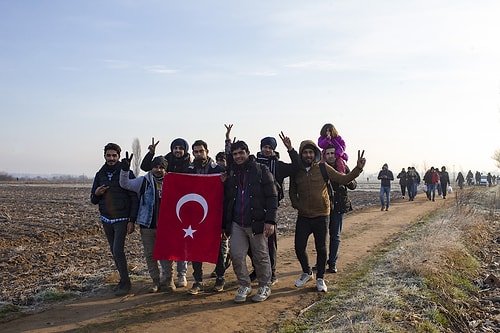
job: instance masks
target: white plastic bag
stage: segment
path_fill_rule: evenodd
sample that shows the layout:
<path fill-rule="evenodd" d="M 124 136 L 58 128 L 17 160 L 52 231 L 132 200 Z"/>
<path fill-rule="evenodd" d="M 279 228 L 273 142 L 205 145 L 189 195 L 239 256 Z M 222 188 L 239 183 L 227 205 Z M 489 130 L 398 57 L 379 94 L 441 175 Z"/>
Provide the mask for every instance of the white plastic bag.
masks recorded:
<path fill-rule="evenodd" d="M 427 192 L 427 186 L 425 183 L 422 187 L 423 192 Z"/>
<path fill-rule="evenodd" d="M 451 185 L 448 185 L 447 191 L 448 193 L 452 193 L 453 189 L 452 189 Z"/>

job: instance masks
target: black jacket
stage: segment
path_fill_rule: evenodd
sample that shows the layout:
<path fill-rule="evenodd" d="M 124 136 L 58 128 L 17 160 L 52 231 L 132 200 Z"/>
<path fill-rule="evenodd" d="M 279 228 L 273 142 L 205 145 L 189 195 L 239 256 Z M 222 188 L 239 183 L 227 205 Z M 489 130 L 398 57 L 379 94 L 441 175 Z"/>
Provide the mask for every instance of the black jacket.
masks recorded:
<path fill-rule="evenodd" d="M 240 166 L 235 163 L 232 164 L 225 185 L 223 228 L 226 234 L 230 233 L 232 221 L 243 224 L 244 227 L 251 226 L 254 234 L 263 233 L 264 223 L 275 224 L 278 201 L 276 188 L 274 184 L 274 178 L 267 166 L 257 163 L 254 156 L 250 156 L 249 160 L 244 165 Z"/>
<path fill-rule="evenodd" d="M 170 172 L 185 173 L 189 173 L 188 168 L 191 162 L 191 157 L 189 153 L 186 154 L 180 158 L 175 157 L 172 152 L 170 152 L 164 156 L 168 163 L 167 170 L 165 171 Z M 152 161 L 155 155 L 150 152 L 148 152 L 144 157 L 141 163 L 141 169 L 146 172 L 152 170 Z"/>
<path fill-rule="evenodd" d="M 96 173 L 91 191 L 90 199 L 93 204 L 98 204 L 100 215 L 109 219 L 128 218 L 134 222 L 136 221 L 138 208 L 138 200 L 136 192 L 126 190 L 120 187 L 119 183 L 120 169 L 120 163 L 116 163 L 115 168 L 109 168 L 106 164 Z M 96 188 L 102 185 L 110 186 L 103 196 L 95 196 Z M 130 178 L 135 178 L 134 174 L 130 170 Z M 111 177 L 108 176 L 108 172 Z"/>

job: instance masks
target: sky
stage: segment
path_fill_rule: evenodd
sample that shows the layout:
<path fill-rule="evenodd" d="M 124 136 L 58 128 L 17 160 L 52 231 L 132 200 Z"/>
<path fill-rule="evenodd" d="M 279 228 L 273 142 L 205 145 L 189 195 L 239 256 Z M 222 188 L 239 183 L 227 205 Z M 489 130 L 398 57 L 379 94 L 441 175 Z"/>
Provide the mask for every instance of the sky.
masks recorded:
<path fill-rule="evenodd" d="M 450 172 L 473 171 L 500 173 L 492 156 L 500 147 L 500 0 L 412 0 L 253 1 L 85 0 L 0 0 L 0 172 L 12 174 L 58 174 L 94 176 L 104 162 L 103 148 L 108 141 L 118 143 L 124 152 L 131 151 L 133 139 L 139 139 L 143 156 L 152 139 L 159 140 L 157 154 L 168 154 L 172 139 L 183 137 L 191 144 L 199 138 L 207 141 L 211 157 L 224 148 L 225 124 L 234 124 L 231 136 L 246 141 L 254 154 L 260 150 L 260 138 L 276 136 L 282 160 L 290 161 L 278 135 L 283 130 L 297 149 L 303 139 L 317 141 L 322 124 L 332 123 L 346 142 L 349 166 L 355 167 L 358 150 L 365 150 L 366 163 L 365 174 L 377 173 L 385 162 L 394 173 L 411 165 L 420 169 L 445 166 Z"/>

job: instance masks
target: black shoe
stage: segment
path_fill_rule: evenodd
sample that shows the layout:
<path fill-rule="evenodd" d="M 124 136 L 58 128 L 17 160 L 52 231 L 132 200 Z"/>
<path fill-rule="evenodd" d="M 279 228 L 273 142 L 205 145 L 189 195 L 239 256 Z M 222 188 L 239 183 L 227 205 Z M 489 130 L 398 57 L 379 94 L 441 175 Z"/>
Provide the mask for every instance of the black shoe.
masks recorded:
<path fill-rule="evenodd" d="M 315 265 L 311 268 L 313 272 L 317 271 L 317 265 Z"/>
<path fill-rule="evenodd" d="M 217 276 L 216 272 L 214 271 L 213 271 L 210 276 L 210 278 L 216 278 Z"/>
<path fill-rule="evenodd" d="M 336 265 L 329 265 L 328 270 L 329 273 L 337 273 L 337 270 Z"/>
<path fill-rule="evenodd" d="M 225 281 L 224 277 L 218 277 L 215 282 L 213 290 L 217 292 L 222 292 L 224 288 L 225 282 Z"/>
<path fill-rule="evenodd" d="M 195 282 L 192 287 L 192 288 L 187 291 L 187 293 L 192 295 L 196 295 L 203 292 L 203 284 L 200 282 Z"/>
<path fill-rule="evenodd" d="M 116 289 L 115 294 L 115 296 L 124 296 L 129 293 L 129 292 L 131 288 L 131 284 L 129 281 L 128 283 L 124 282 L 125 283 L 122 283 L 120 287 Z"/>
<path fill-rule="evenodd" d="M 256 280 L 256 272 L 254 271 L 252 271 L 249 276 L 249 277 L 252 282 Z"/>

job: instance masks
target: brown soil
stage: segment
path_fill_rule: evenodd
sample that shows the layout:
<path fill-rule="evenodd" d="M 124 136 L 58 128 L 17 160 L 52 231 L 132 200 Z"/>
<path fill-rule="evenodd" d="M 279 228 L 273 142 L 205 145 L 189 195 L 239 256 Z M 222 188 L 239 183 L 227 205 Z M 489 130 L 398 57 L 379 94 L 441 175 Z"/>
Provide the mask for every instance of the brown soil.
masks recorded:
<path fill-rule="evenodd" d="M 143 278 L 134 278 L 131 294 L 121 298 L 113 296 L 109 282 L 116 278 L 112 264 L 97 217 L 97 207 L 88 203 L 88 187 L 72 187 L 0 186 L 0 234 L 1 300 L 23 305 L 36 305 L 35 293 L 51 286 L 64 290 L 77 290 L 83 293 L 81 297 L 44 308 L 35 307 L 36 311 L 0 324 L 0 332 L 66 332 L 76 330 L 88 332 L 267 332 L 276 330 L 278 321 L 296 316 L 302 310 L 325 295 L 316 291 L 314 282 L 310 282 L 305 288 L 294 288 L 294 280 L 302 273 L 294 252 L 292 231 L 295 213 L 286 201 L 279 210 L 281 226 L 278 244 L 278 283 L 272 287 L 272 296 L 264 303 L 253 303 L 249 300 L 240 306 L 232 302 L 238 286 L 232 268 L 228 268 L 225 292 L 211 292 L 214 280 L 209 278 L 214 266 L 205 263 L 205 292 L 196 296 L 188 295 L 185 288 L 179 288 L 174 292 L 147 293 L 149 282 L 142 258 L 142 250 L 137 232 L 128 239 L 127 250 L 132 272 Z M 342 240 L 337 274 L 327 274 L 325 278 L 331 291 L 340 277 L 378 247 L 389 242 L 429 212 L 454 204 L 454 194 L 431 203 L 420 192 L 413 203 L 400 198 L 393 201 L 389 211 L 380 211 L 378 204 L 359 209 L 345 216 Z M 355 196 L 355 190 L 352 194 L 354 203 L 377 202 L 378 192 L 358 192 L 365 200 Z M 311 235 L 308 251 L 313 263 L 315 258 L 314 246 Z M 54 283 L 54 271 L 58 271 L 58 277 Z"/>

